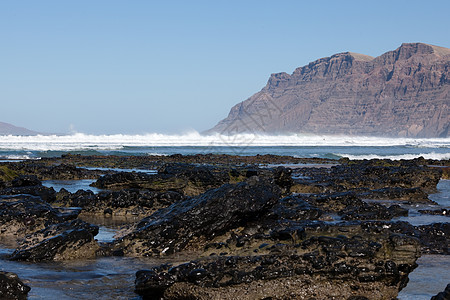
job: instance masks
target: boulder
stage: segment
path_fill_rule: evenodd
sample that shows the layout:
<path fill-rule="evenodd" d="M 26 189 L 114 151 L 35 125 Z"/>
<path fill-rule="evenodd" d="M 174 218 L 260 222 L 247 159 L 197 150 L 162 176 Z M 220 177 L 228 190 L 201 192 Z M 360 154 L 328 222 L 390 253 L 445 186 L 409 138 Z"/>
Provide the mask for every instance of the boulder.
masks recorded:
<path fill-rule="evenodd" d="M 35 196 L 25 195 L 15 195 L 13 196 L 0 196 L 0 236 L 12 236 L 17 238 L 21 238 L 27 234 L 34 232 L 43 228 L 50 224 L 54 224 L 66 221 L 77 217 L 78 211 L 63 213 L 51 206 L 40 198 Z"/>
<path fill-rule="evenodd" d="M 268 253 L 262 254 L 231 256 L 211 256 L 179 265 L 164 264 L 149 270 L 141 270 L 136 273 L 135 289 L 138 294 L 150 299 L 281 299 L 307 299 L 311 298 L 328 299 L 349 299 L 354 296 L 360 299 L 393 299 L 408 281 L 408 275 L 416 266 L 415 261 L 419 257 L 420 247 L 417 239 L 393 233 L 381 227 L 372 227 L 369 233 L 362 226 L 347 225 L 347 235 L 331 236 L 311 236 L 297 244 L 286 241 L 275 242 Z M 310 230 L 322 233 L 339 231 L 341 227 L 337 225 L 331 229 L 324 227 Z"/>
<path fill-rule="evenodd" d="M 246 181 L 236 184 L 225 184 L 219 188 L 210 190 L 203 194 L 196 197 L 177 202 L 166 208 L 160 210 L 139 222 L 133 227 L 117 242 L 118 246 L 123 247 L 125 252 L 132 255 L 158 255 L 175 253 L 187 249 L 201 249 L 205 244 L 204 240 L 211 240 L 216 236 L 221 235 L 234 228 L 242 226 L 253 220 L 257 220 L 276 204 L 281 195 L 280 187 L 258 177 L 252 177 Z"/>
<path fill-rule="evenodd" d="M 83 259 L 95 257 L 96 251 L 100 249 L 98 243 L 94 240 L 94 236 L 98 234 L 99 226 L 92 225 L 75 218 L 73 221 L 50 225 L 45 228 L 27 236 L 19 242 L 19 247 L 13 253 L 10 258 L 11 260 L 26 261 L 44 261 L 55 260 L 55 261 L 84 258 Z"/>
<path fill-rule="evenodd" d="M 27 299 L 27 295 L 31 288 L 23 283 L 15 273 L 0 271 L 0 299 L 6 299 L 23 300 Z"/>

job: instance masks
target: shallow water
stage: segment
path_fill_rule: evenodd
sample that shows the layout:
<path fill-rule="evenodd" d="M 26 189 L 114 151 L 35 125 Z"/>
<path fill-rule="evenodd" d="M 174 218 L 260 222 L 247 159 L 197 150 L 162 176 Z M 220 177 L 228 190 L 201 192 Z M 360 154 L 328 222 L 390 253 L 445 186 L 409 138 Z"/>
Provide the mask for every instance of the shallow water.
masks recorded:
<path fill-rule="evenodd" d="M 1 269 L 3 270 L 17 273 L 22 280 L 32 288 L 29 294 L 29 299 L 141 299 L 134 291 L 135 271 L 146 269 L 169 261 L 165 259 L 141 259 L 125 257 L 110 257 L 96 259 L 63 262 L 37 263 L 16 262 L 1 260 Z M 450 282 L 450 256 L 434 255 L 424 255 L 417 261 L 419 267 L 409 276 L 410 280 L 407 287 L 399 294 L 398 299 L 405 300 L 420 299 L 429 299 L 434 295 L 444 290 L 446 285 Z M 438 192 L 428 197 L 439 204 L 437 205 L 409 205 L 410 211 L 410 217 L 398 218 L 417 225 L 443 221 L 448 222 L 449 218 L 442 216 L 420 215 L 416 210 L 421 209 L 428 209 L 449 208 L 450 200 L 450 180 L 441 180 L 438 186 Z M 117 230 L 123 225 L 138 220 L 131 218 L 106 217 L 102 218 L 86 216 L 82 215 L 82 219 L 93 224 L 101 225 L 96 239 L 101 242 L 111 241 Z M 78 180 L 76 181 L 46 181 L 44 185 L 54 187 L 55 189 L 63 187 L 73 192 L 79 189 L 95 189 L 89 186 L 94 180 Z M 13 242 L 0 240 L 0 257 L 13 253 L 14 248 Z M 172 263 L 181 263 L 189 259 L 180 257 L 174 259 Z"/>
<path fill-rule="evenodd" d="M 157 172 L 157 170 L 149 169 L 139 169 L 133 168 L 129 169 L 123 168 L 113 168 L 95 167 L 84 167 L 85 169 L 90 170 L 108 171 L 125 172 L 140 172 L 148 174 L 156 174 Z"/>
<path fill-rule="evenodd" d="M 95 193 L 102 191 L 102 189 L 94 188 L 96 187 L 92 187 L 89 185 L 96 181 L 97 180 L 88 179 L 84 179 L 82 180 L 48 180 L 42 181 L 43 186 L 48 187 L 52 187 L 58 192 L 63 188 L 72 193 L 74 193 L 81 189 L 84 190 L 90 190 Z"/>
<path fill-rule="evenodd" d="M 418 210 L 438 210 L 443 208 L 450 209 L 450 180 L 440 180 L 437 186 L 437 193 L 431 194 L 429 195 L 429 199 L 434 201 L 439 205 L 425 204 L 415 204 L 411 205 L 405 204 L 401 204 L 401 206 L 409 210 L 409 215 L 406 217 L 402 217 L 393 219 L 393 220 L 406 221 L 410 223 L 415 226 L 432 224 L 433 223 L 441 223 L 450 222 L 450 216 L 420 214 Z"/>
<path fill-rule="evenodd" d="M 149 259 L 145 260 L 141 259 L 125 257 L 109 257 L 90 260 L 81 260 L 65 262 L 39 263 L 23 263 L 7 261 L 2 261 L 2 269 L 15 272 L 25 283 L 31 287 L 29 294 L 29 299 L 141 299 L 138 295 L 134 293 L 134 283 L 136 271 L 149 268 L 167 262 L 167 260 Z M 181 264 L 182 260 L 176 262 Z"/>
<path fill-rule="evenodd" d="M 433 296 L 440 292 L 444 291 L 447 284 L 450 283 L 450 256 L 442 255 L 424 255 L 417 260 L 418 267 L 409 275 L 409 284 L 398 294 L 398 299 L 403 300 L 428 300 Z"/>

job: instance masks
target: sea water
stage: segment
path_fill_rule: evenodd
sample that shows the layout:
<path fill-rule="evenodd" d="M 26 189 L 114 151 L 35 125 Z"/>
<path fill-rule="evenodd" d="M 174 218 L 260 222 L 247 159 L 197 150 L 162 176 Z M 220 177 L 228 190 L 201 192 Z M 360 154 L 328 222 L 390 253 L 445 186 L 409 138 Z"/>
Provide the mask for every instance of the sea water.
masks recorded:
<path fill-rule="evenodd" d="M 208 153 L 238 155 L 274 154 L 279 155 L 289 155 L 299 157 L 317 157 L 335 159 L 346 157 L 353 159 L 389 158 L 394 159 L 410 159 L 421 156 L 428 159 L 450 159 L 450 138 L 421 139 L 403 138 L 389 138 L 346 136 L 306 135 L 295 134 L 274 136 L 259 134 L 238 134 L 231 136 L 217 134 L 204 136 L 196 132 L 181 135 L 148 134 L 144 135 L 91 135 L 85 134 L 59 135 L 17 136 L 0 136 L 0 159 L 37 159 L 43 157 L 53 157 L 69 153 L 91 155 L 139 155 L 204 154 Z"/>
<path fill-rule="evenodd" d="M 213 135 L 203 136 L 195 132 L 182 135 L 149 134 L 145 135 L 88 135 L 84 134 L 37 136 L 0 136 L 0 160 L 37 159 L 44 157 L 56 157 L 68 153 L 88 155 L 135 155 L 208 154 L 252 155 L 263 154 L 288 155 L 308 158 L 317 157 L 331 159 L 346 157 L 353 159 L 387 158 L 394 159 L 410 159 L 422 156 L 427 159 L 450 159 L 450 138 L 436 139 L 382 138 L 366 137 L 294 135 L 274 136 L 254 134 L 243 134 L 232 136 Z M 133 292 L 136 271 L 161 264 L 162 260 L 111 257 L 92 260 L 84 260 L 64 262 L 38 263 L 13 262 L 1 259 L 1 269 L 17 273 L 32 288 L 28 299 L 94 299 L 140 299 Z M 417 260 L 419 267 L 410 274 L 410 283 L 397 297 L 402 300 L 417 299 L 427 299 L 444 289 L 449 281 L 450 256 L 426 255 Z M 122 220 L 107 218 L 102 219 L 94 218 L 86 221 L 100 226 L 100 233 L 95 237 L 101 242 L 111 241 L 120 225 L 137 220 Z M 72 192 L 81 189 L 99 191 L 90 186 L 92 180 L 78 181 L 45 181 L 44 185 L 53 187 L 57 190 L 64 188 Z M 449 217 L 420 215 L 418 211 L 422 207 L 409 207 L 411 215 L 402 219 L 416 225 L 447 221 Z M 438 193 L 429 196 L 439 205 L 425 208 L 449 208 L 450 181 L 442 179 L 438 186 Z M 14 249 L 14 245 L 0 240 L 0 255 L 9 255 Z M 188 261 L 181 258 L 177 262 Z"/>

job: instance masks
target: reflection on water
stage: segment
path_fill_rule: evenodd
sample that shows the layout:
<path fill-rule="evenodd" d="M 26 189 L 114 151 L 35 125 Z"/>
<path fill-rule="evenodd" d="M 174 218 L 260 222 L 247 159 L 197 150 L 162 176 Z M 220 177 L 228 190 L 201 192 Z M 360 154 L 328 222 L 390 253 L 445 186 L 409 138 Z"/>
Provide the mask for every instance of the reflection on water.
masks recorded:
<path fill-rule="evenodd" d="M 102 191 L 102 189 L 94 188 L 96 187 L 92 187 L 89 185 L 96 181 L 97 180 L 88 179 L 84 179 L 82 180 L 48 180 L 42 181 L 43 186 L 51 188 L 52 187 L 58 192 L 63 188 L 72 193 L 74 193 L 81 189 L 86 190 L 90 190 L 95 193 Z"/>
<path fill-rule="evenodd" d="M 176 264 L 188 261 L 193 258 L 179 257 L 170 259 L 150 259 L 123 257 L 109 257 L 95 259 L 60 262 L 32 263 L 9 261 L 5 259 L 1 259 L 1 269 L 3 270 L 17 273 L 22 280 L 32 288 L 29 294 L 29 299 L 140 299 L 134 292 L 135 271 L 148 268 L 168 262 Z M 407 286 L 398 296 L 399 300 L 426 299 L 444 290 L 446 285 L 450 282 L 450 256 L 432 255 L 424 255 L 417 262 L 419 267 L 409 276 L 410 280 Z M 436 216 L 420 215 L 418 209 L 428 209 L 449 208 L 450 180 L 441 180 L 438 186 L 438 193 L 430 195 L 431 199 L 440 205 L 406 205 L 410 210 L 410 217 L 398 218 L 407 221 L 415 225 L 442 221 L 448 222 L 449 218 L 444 216 Z M 91 216 L 82 214 L 80 218 L 90 223 L 100 225 L 100 231 L 96 238 L 100 242 L 112 241 L 115 233 L 121 226 L 137 221 L 136 217 L 105 217 Z M 88 186 L 94 180 L 79 180 L 75 181 L 46 181 L 44 185 L 56 187 L 60 186 L 74 192 L 79 189 L 95 189 Z M 0 257 L 5 257 L 14 251 L 15 241 L 0 240 Z"/>
<path fill-rule="evenodd" d="M 445 208 L 446 208 L 450 207 L 450 180 L 443 180 L 441 179 L 438 184 L 437 187 L 437 193 L 436 193 L 429 195 L 429 198 Z"/>
<path fill-rule="evenodd" d="M 154 266 L 167 262 L 167 260 L 150 259 L 142 259 L 122 257 L 108 257 L 91 260 L 43 263 L 23 263 L 7 261 L 2 261 L 2 269 L 15 272 L 25 283 L 31 287 L 29 294 L 29 299 L 140 299 L 134 292 L 134 283 L 136 271 L 143 269 L 148 269 Z M 174 260 L 173 263 L 182 263 L 182 260 Z"/>
<path fill-rule="evenodd" d="M 444 291 L 445 287 L 450 281 L 450 256 L 442 255 L 424 255 L 417 260 L 418 267 L 409 275 L 409 284 L 398 294 L 398 299 L 403 300 L 428 300 L 433 296 L 440 292 Z"/>
<path fill-rule="evenodd" d="M 86 214 L 82 214 L 78 217 L 82 220 L 88 223 L 99 225 L 99 233 L 94 237 L 100 242 L 110 242 L 114 240 L 114 236 L 116 235 L 117 231 L 125 225 L 133 223 L 139 221 L 141 218 L 134 216 L 113 216 L 115 217 L 107 216 L 102 216 Z"/>
<path fill-rule="evenodd" d="M 140 172 L 148 174 L 156 174 L 157 172 L 157 170 L 151 169 L 138 169 L 134 168 L 130 169 L 122 168 L 114 168 L 96 167 L 84 167 L 85 169 L 92 170 L 107 171 L 126 172 Z"/>

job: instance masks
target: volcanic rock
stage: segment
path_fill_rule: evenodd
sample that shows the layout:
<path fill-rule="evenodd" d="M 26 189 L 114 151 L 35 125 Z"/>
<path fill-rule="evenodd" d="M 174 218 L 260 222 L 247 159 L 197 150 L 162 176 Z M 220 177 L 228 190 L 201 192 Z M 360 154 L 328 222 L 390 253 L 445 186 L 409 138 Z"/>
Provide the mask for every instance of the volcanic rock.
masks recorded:
<path fill-rule="evenodd" d="M 31 288 L 23 283 L 15 273 L 0 271 L 0 299 L 6 299 L 23 300 L 27 299 L 27 295 Z"/>
<path fill-rule="evenodd" d="M 320 59 L 298 68 L 290 75 L 284 72 L 271 75 L 266 86 L 248 99 L 234 106 L 227 117 L 207 132 L 217 132 L 229 135 L 241 132 L 339 134 L 408 137 L 448 137 L 450 124 L 450 49 L 421 43 L 405 43 L 395 50 L 383 54 L 375 58 L 365 55 L 347 52 Z"/>
<path fill-rule="evenodd" d="M 289 241 L 279 241 L 269 248 L 271 252 L 264 254 L 255 254 L 248 256 L 214 256 L 175 266 L 168 264 L 159 266 L 149 270 L 141 270 L 136 273 L 136 293 L 149 298 L 184 299 L 308 299 L 312 297 L 323 299 L 348 299 L 353 296 L 364 297 L 368 299 L 393 299 L 408 281 L 407 275 L 416 267 L 415 261 L 419 255 L 419 244 L 416 239 L 402 235 L 394 234 L 380 226 L 364 227 L 355 225 L 321 227 L 317 230 L 311 229 L 309 234 L 319 234 L 305 239 L 297 245 Z M 348 229 L 343 236 L 343 229 Z M 331 234 L 341 232 L 338 236 Z"/>
<path fill-rule="evenodd" d="M 76 218 L 78 212 L 74 211 L 71 213 L 62 213 L 45 202 L 39 197 L 27 195 L 17 195 L 15 196 L 0 196 L 0 235 L 11 236 L 19 238 L 36 231 L 42 229 L 49 224 L 53 224 Z"/>
<path fill-rule="evenodd" d="M 123 247 L 125 252 L 132 255 L 140 255 L 149 256 L 175 253 L 187 248 L 201 249 L 204 244 L 203 240 L 210 240 L 217 236 L 261 217 L 267 210 L 275 205 L 281 196 L 280 188 L 274 184 L 256 177 L 252 177 L 246 181 L 236 184 L 225 184 L 219 188 L 210 190 L 201 195 L 178 202 L 145 218 L 128 231 L 131 231 L 117 242 L 117 247 Z"/>
<path fill-rule="evenodd" d="M 62 188 L 56 195 L 56 199 L 52 204 L 64 207 L 79 207 L 83 209 L 83 213 L 102 214 L 106 212 L 112 215 L 138 215 L 147 216 L 159 209 L 164 208 L 172 204 L 185 198 L 182 194 L 172 191 L 161 192 L 135 189 L 123 189 L 119 191 L 103 191 L 95 194 L 91 191 L 79 190 L 75 193 L 71 193 Z"/>
<path fill-rule="evenodd" d="M 19 246 L 11 256 L 10 260 L 42 261 L 55 260 L 63 260 L 85 258 L 91 258 L 95 257 L 96 251 L 99 250 L 99 246 L 93 237 L 98 234 L 99 226 L 92 225 L 77 219 L 69 222 L 54 224 L 25 237 L 19 244 Z"/>
<path fill-rule="evenodd" d="M 252 176 L 258 176 L 273 180 L 286 192 L 292 184 L 291 173 L 290 169 L 282 167 L 272 169 L 253 167 L 252 166 L 227 168 L 208 165 L 198 165 L 179 163 L 166 164 L 158 170 L 158 174 L 148 174 L 140 172 L 122 172 L 115 174 L 108 174 L 99 178 L 92 186 L 100 188 L 117 190 L 122 189 L 144 189 L 158 191 L 162 192 L 167 191 L 175 191 L 183 194 L 186 196 L 196 196 L 201 194 L 212 188 L 217 188 L 226 183 L 233 183 L 240 182 Z"/>

